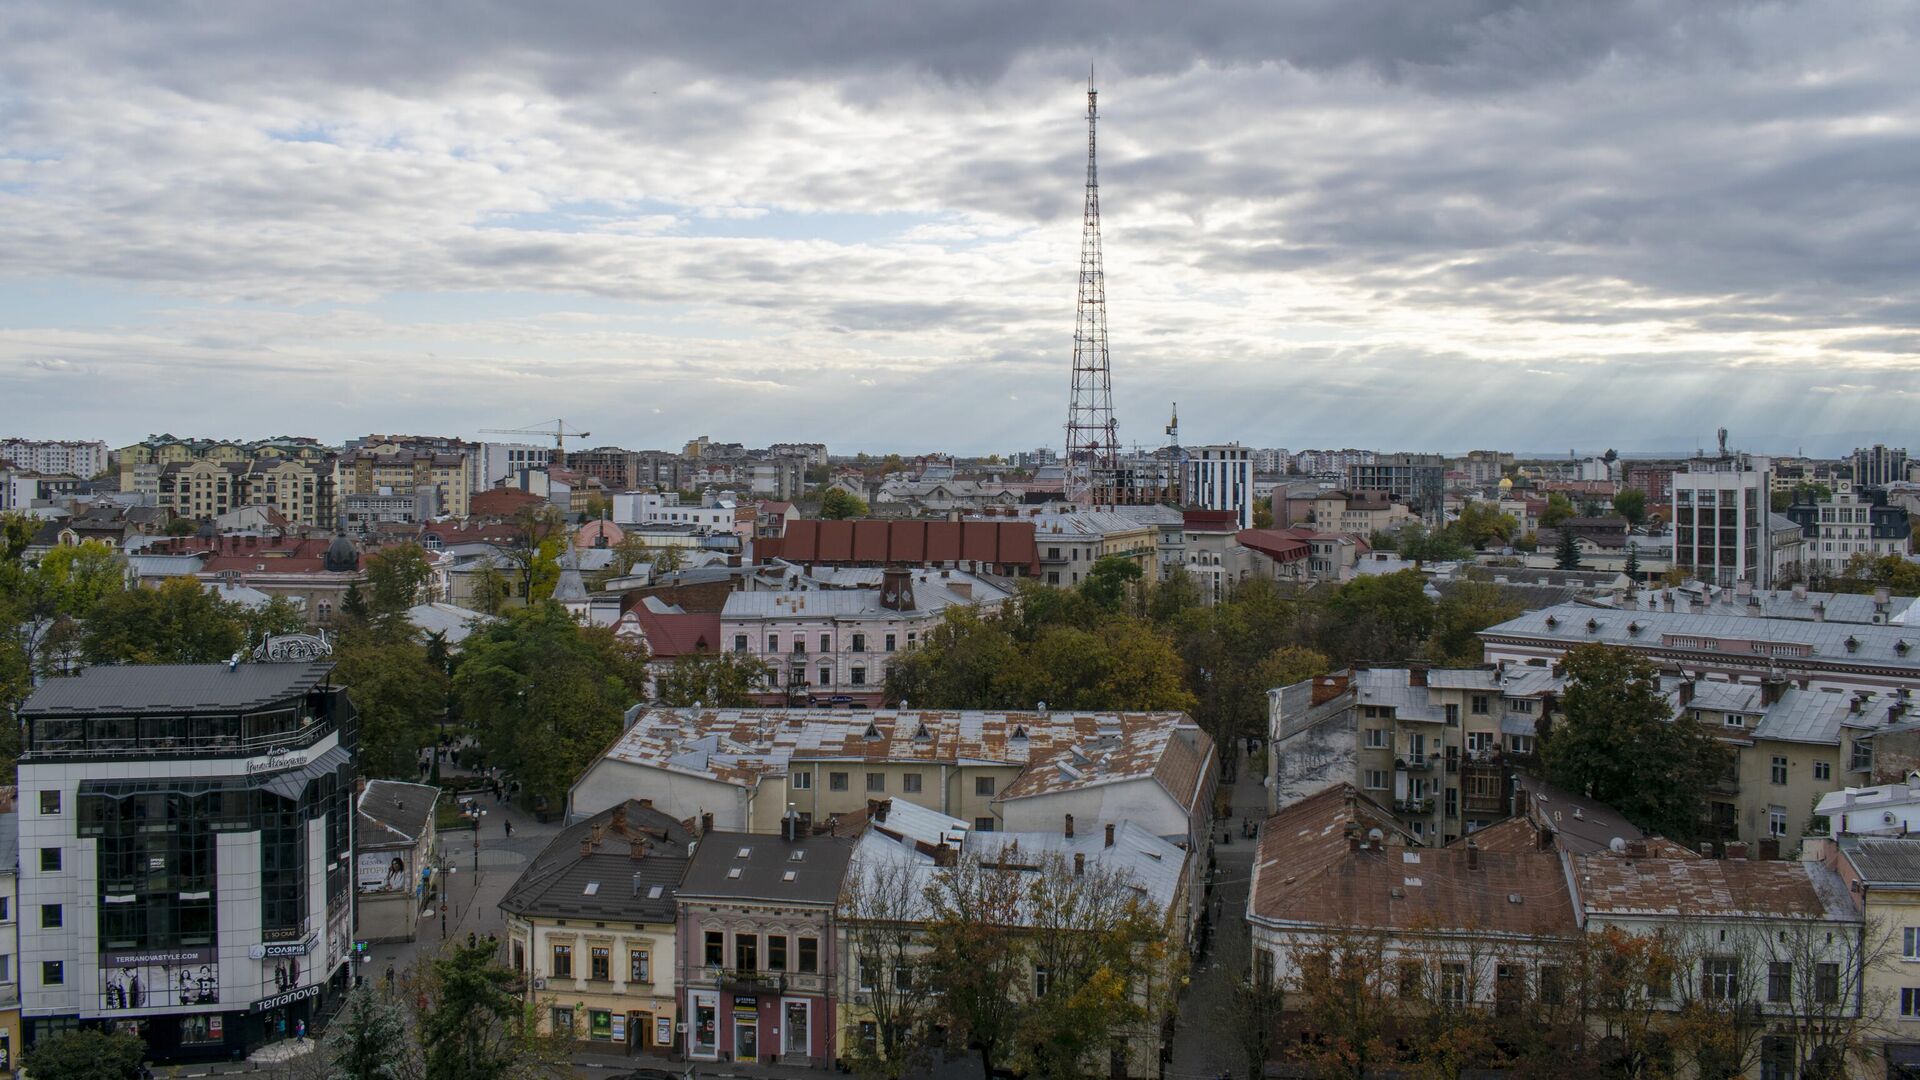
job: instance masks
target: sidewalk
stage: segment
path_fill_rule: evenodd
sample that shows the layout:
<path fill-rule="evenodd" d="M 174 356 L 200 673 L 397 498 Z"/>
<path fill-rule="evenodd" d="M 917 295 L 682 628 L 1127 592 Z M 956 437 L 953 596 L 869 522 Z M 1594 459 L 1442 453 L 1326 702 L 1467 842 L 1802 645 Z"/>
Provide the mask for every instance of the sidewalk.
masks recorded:
<path fill-rule="evenodd" d="M 1262 823 L 1266 817 L 1266 793 L 1258 777 L 1243 769 L 1241 779 L 1232 788 L 1233 817 L 1216 825 L 1216 869 L 1213 900 L 1209 904 L 1214 930 L 1208 953 L 1194 964 L 1174 1035 L 1173 1059 L 1165 1071 L 1166 1080 L 1212 1080 L 1226 1071 L 1238 1077 L 1246 1073 L 1246 1057 L 1238 1038 L 1231 1002 L 1236 986 L 1250 970 L 1250 944 L 1245 909 L 1257 839 L 1241 835 L 1243 817 Z M 1231 840 L 1223 845 L 1218 842 L 1222 826 Z"/>

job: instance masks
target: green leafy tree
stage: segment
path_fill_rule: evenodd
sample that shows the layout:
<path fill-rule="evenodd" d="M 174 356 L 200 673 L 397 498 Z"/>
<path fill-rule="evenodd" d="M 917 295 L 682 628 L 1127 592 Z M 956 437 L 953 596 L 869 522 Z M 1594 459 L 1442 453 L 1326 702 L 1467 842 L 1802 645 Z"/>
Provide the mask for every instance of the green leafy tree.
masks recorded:
<path fill-rule="evenodd" d="M 1872 594 L 1877 588 L 1887 587 L 1892 594 L 1904 596 L 1920 595 L 1920 565 L 1897 555 L 1875 556 L 1860 552 L 1851 558 L 1845 571 L 1828 579 L 1826 584 L 1832 591 L 1859 594 Z"/>
<path fill-rule="evenodd" d="M 405 543 L 368 555 L 365 560 L 365 584 L 360 588 L 364 598 L 369 631 L 380 641 L 397 641 L 416 637 L 416 631 L 408 619 L 409 609 L 429 599 L 428 587 L 433 575 L 430 559 L 425 550 L 417 544 Z"/>
<path fill-rule="evenodd" d="M 1576 647 L 1565 654 L 1564 667 L 1568 680 L 1561 716 L 1544 730 L 1539 743 L 1544 767 L 1551 782 L 1613 806 L 1636 825 L 1652 833 L 1690 840 L 1698 831 L 1706 809 L 1704 792 L 1723 775 L 1733 753 L 1701 724 L 1674 720 L 1670 703 L 1659 688 L 1657 672 L 1649 661 L 1627 650 L 1595 643 Z"/>
<path fill-rule="evenodd" d="M 931 1010 L 920 953 L 923 930 L 925 880 L 915 865 L 890 859 L 856 856 L 844 879 L 837 912 L 846 933 L 849 960 L 855 971 L 865 974 L 866 1010 L 874 1022 L 874 1039 L 858 1041 L 845 1049 L 854 1069 L 863 1076 L 895 1080 L 925 1061 L 927 1048 L 917 1036 Z"/>
<path fill-rule="evenodd" d="M 1637 547 L 1629 543 L 1627 550 L 1627 557 L 1623 572 L 1636 583 L 1639 583 L 1641 567 Z"/>
<path fill-rule="evenodd" d="M 831 487 L 823 492 L 821 497 L 820 516 L 824 519 L 835 520 L 864 517 L 869 509 L 865 501 L 841 488 Z"/>
<path fill-rule="evenodd" d="M 1636 528 L 1644 524 L 1646 517 L 1646 492 L 1636 488 L 1625 488 L 1616 494 L 1613 500 L 1613 511 L 1628 521 L 1629 525 Z"/>
<path fill-rule="evenodd" d="M 644 695 L 648 683 L 644 653 L 604 628 L 579 626 L 560 606 L 548 600 L 513 612 L 478 629 L 462 642 L 462 659 L 454 678 L 455 701 L 491 761 L 512 762 L 528 794 L 558 797 L 589 762 L 618 734 L 624 709 Z"/>
<path fill-rule="evenodd" d="M 738 708 L 754 705 L 756 695 L 771 686 L 772 668 L 766 663 L 748 654 L 725 652 L 688 654 L 677 657 L 668 670 L 655 677 L 655 701 L 664 706 L 686 707 L 698 704 L 715 708 Z"/>
<path fill-rule="evenodd" d="M 1519 531 L 1519 522 L 1511 515 L 1502 513 L 1494 503 L 1485 501 L 1468 501 L 1462 507 L 1458 517 L 1445 531 L 1451 534 L 1454 541 L 1465 547 L 1480 550 L 1492 545 L 1504 545 L 1510 542 Z"/>
<path fill-rule="evenodd" d="M 550 596 L 559 576 L 558 560 L 565 547 L 565 529 L 560 511 L 550 504 L 542 503 L 523 507 L 513 518 L 514 532 L 502 552 L 514 569 L 518 594 L 529 604 Z"/>
<path fill-rule="evenodd" d="M 129 663 L 210 663 L 224 661 L 246 645 L 244 620 L 239 608 L 210 594 L 198 580 L 190 577 L 169 578 L 154 588 L 135 588 L 109 595 L 88 614 L 80 645 L 83 658 L 90 664 Z"/>
<path fill-rule="evenodd" d="M 1576 509 L 1569 497 L 1561 492 L 1552 492 L 1548 494 L 1547 505 L 1539 517 L 1538 525 L 1542 528 L 1556 528 L 1562 521 L 1577 516 Z"/>
<path fill-rule="evenodd" d="M 1410 568 L 1391 574 L 1360 577 L 1339 586 L 1325 603 L 1326 610 L 1339 625 L 1333 636 L 1342 646 L 1334 652 L 1335 660 L 1396 660 L 1411 656 L 1433 631 L 1436 604 L 1425 594 L 1425 577 Z"/>
<path fill-rule="evenodd" d="M 1522 613 L 1524 605 L 1495 583 L 1473 580 L 1464 580 L 1449 586 L 1436 606 L 1434 634 L 1428 651 L 1434 662 L 1451 666 L 1472 666 L 1482 662 L 1484 651 L 1478 633 L 1488 627 L 1515 617 Z"/>
<path fill-rule="evenodd" d="M 425 646 L 414 640 L 387 641 L 350 635 L 335 652 L 336 676 L 349 688 L 361 728 L 361 770 L 372 777 L 405 778 L 414 772 L 419 748 L 433 742 L 435 724 L 441 719 L 447 700 L 448 679 L 444 670 L 432 662 Z"/>
<path fill-rule="evenodd" d="M 1269 496 L 1255 501 L 1253 512 L 1253 527 L 1257 529 L 1272 529 L 1275 523 L 1273 497 Z"/>
<path fill-rule="evenodd" d="M 1080 593 L 1108 612 L 1118 611 L 1129 594 L 1129 589 L 1142 578 L 1143 574 L 1137 561 L 1123 556 L 1107 555 L 1096 561 L 1079 587 Z"/>
<path fill-rule="evenodd" d="M 507 575 L 489 561 L 484 564 L 475 572 L 472 593 L 472 601 L 476 609 L 490 616 L 496 616 L 506 607 L 513 594 L 512 582 Z"/>
<path fill-rule="evenodd" d="M 301 633 L 307 626 L 307 619 L 303 610 L 286 596 L 271 596 L 266 603 L 256 607 L 244 607 L 238 612 L 246 642 L 256 644 L 268 637 Z"/>
<path fill-rule="evenodd" d="M 661 547 L 649 549 L 649 558 L 654 576 L 676 572 L 684 566 L 685 560 L 684 549 L 677 547 Z"/>
<path fill-rule="evenodd" d="M 516 988 L 521 976 L 494 961 L 495 945 L 485 941 L 473 946 L 450 945 L 433 961 L 420 998 L 425 1007 L 416 1010 L 415 1024 L 423 1054 L 422 1080 L 517 1080 L 528 1077 L 569 1075 L 564 1058 L 553 1060 L 552 1047 L 537 1036 L 531 1010 L 523 1008 Z"/>
<path fill-rule="evenodd" d="M 403 1007 L 383 992 L 369 987 L 362 987 L 349 992 L 343 1007 L 321 1047 L 327 1061 L 326 1080 L 404 1080 L 412 1074 L 415 1056 Z"/>
<path fill-rule="evenodd" d="M 972 856 L 962 856 L 951 866 L 939 870 L 925 893 L 928 912 L 924 966 L 936 1022 L 945 1027 L 960 1044 L 981 1052 L 984 1080 L 993 1080 L 995 1067 L 1003 1064 L 1021 1023 L 1020 986 L 1027 969 L 1022 939 L 1007 930 L 1019 924 L 1024 897 L 1016 874 L 1002 872 Z"/>
<path fill-rule="evenodd" d="M 22 1064 L 35 1080 L 135 1080 L 140 1076 L 146 1053 L 145 1043 L 137 1036 L 126 1033 L 109 1034 L 93 1029 L 77 1029 L 44 1038 L 33 1045 L 23 1056 Z"/>
<path fill-rule="evenodd" d="M 1556 567 L 1563 570 L 1581 570 L 1581 555 L 1575 535 L 1570 528 L 1562 528 L 1559 533 L 1559 538 L 1556 549 Z"/>

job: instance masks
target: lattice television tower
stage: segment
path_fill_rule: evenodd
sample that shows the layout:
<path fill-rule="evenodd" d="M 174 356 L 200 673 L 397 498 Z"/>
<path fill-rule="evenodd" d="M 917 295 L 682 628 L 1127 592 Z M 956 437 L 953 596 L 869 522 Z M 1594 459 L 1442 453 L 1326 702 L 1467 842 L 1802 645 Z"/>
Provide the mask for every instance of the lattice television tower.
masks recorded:
<path fill-rule="evenodd" d="M 1065 495 L 1069 500 L 1084 502 L 1112 501 L 1111 487 L 1117 467 L 1118 439 L 1112 403 L 1096 157 L 1097 94 L 1090 69 L 1087 96 L 1088 156 L 1069 415 L 1067 426 Z"/>

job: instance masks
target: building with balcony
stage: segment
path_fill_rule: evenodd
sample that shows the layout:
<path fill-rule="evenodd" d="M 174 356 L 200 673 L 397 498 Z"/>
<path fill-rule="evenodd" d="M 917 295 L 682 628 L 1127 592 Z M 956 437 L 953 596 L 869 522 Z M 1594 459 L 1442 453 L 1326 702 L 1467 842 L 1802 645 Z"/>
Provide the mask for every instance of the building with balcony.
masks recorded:
<path fill-rule="evenodd" d="M 794 815 L 785 819 L 777 835 L 713 831 L 700 834 L 678 891 L 676 982 L 687 1027 L 685 1055 L 693 1060 L 822 1067 L 838 1057 L 836 909 L 856 841 L 850 837 L 811 834 Z"/>
<path fill-rule="evenodd" d="M 1405 503 L 1424 519 L 1437 523 L 1444 504 L 1446 459 L 1438 454 L 1396 453 L 1378 455 L 1370 462 L 1348 464 L 1346 471 L 1346 489 L 1358 492 L 1384 492 L 1396 500 Z"/>
<path fill-rule="evenodd" d="M 0 441 L 0 462 L 10 462 L 20 470 L 46 474 L 68 474 L 84 479 L 93 477 L 107 470 L 109 462 L 108 450 L 103 441 L 40 440 L 9 438 Z"/>
<path fill-rule="evenodd" d="M 1889 504 L 1885 489 L 1844 487 L 1826 500 L 1797 503 L 1789 507 L 1785 516 L 1799 526 L 1806 545 L 1804 560 L 1805 577 L 1815 581 L 1845 573 L 1855 555 L 1877 560 L 1886 556 L 1906 556 L 1911 550 L 1911 523 L 1907 509 Z"/>
<path fill-rule="evenodd" d="M 85 1024 L 138 1031 L 155 1060 L 232 1059 L 295 1031 L 346 990 L 353 930 L 352 791 L 358 724 L 344 688 L 333 681 L 330 660 L 298 662 L 94 667 L 42 684 L 21 708 L 19 904 L 30 932 L 19 955 L 26 1043 Z"/>
<path fill-rule="evenodd" d="M 1760 588 L 1771 588 L 1771 462 L 1765 457 L 1723 451 L 1719 456 L 1690 459 L 1685 470 L 1672 475 L 1672 502 L 1668 516 L 1672 524 L 1673 565 L 1712 585 L 1730 586 L 1741 580 Z"/>
<path fill-rule="evenodd" d="M 543 1028 L 600 1047 L 616 1046 L 629 1053 L 668 1053 L 680 1048 L 675 1026 L 679 1021 L 675 949 L 677 890 L 688 863 L 692 835 L 683 824 L 652 808 L 647 800 L 626 800 L 563 830 L 528 866 L 502 900 L 510 965 L 525 978 L 524 991 Z"/>

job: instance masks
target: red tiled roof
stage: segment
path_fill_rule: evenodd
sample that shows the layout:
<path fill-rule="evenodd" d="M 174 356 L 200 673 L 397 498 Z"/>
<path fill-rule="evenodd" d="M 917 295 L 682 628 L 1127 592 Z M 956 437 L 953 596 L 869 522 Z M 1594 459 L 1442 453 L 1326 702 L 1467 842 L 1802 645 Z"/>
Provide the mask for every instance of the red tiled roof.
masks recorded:
<path fill-rule="evenodd" d="M 1032 522 L 1008 521 L 971 522 L 858 520 L 852 521 L 802 520 L 792 521 L 778 546 L 761 541 L 758 550 L 763 560 L 778 557 L 801 564 L 911 564 L 974 562 L 985 564 L 1025 566 L 1032 572 L 1038 573 L 1038 556 Z"/>
<path fill-rule="evenodd" d="M 1240 545 L 1262 553 L 1279 562 L 1295 562 L 1308 558 L 1311 553 L 1311 545 L 1291 529 L 1248 529 L 1237 532 L 1236 539 Z"/>
<path fill-rule="evenodd" d="M 683 655 L 718 652 L 720 647 L 721 629 L 720 613 L 716 612 L 706 613 L 667 614 L 654 612 L 642 604 L 631 609 L 630 613 L 639 624 L 653 659 L 670 660 Z"/>
<path fill-rule="evenodd" d="M 495 487 L 475 494 L 469 500 L 470 512 L 477 517 L 511 517 L 523 507 L 544 502 L 543 498 L 530 492 L 514 488 Z"/>
<path fill-rule="evenodd" d="M 1224 511 L 1189 509 L 1183 512 L 1183 525 L 1188 530 L 1222 531 L 1237 531 L 1239 519 L 1234 511 Z"/>

